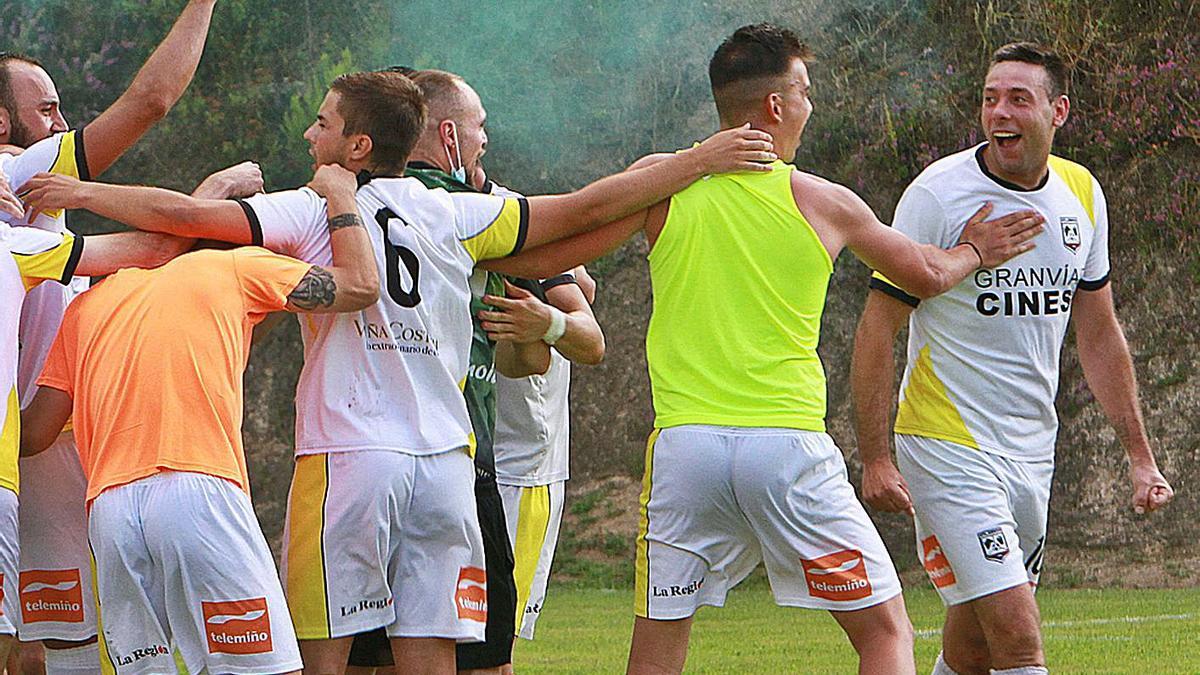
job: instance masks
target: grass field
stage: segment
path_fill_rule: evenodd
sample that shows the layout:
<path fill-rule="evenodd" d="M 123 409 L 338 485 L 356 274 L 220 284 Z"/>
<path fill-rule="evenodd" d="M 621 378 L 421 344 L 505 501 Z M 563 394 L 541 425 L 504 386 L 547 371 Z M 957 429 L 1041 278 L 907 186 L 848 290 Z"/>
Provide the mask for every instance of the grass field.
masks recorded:
<path fill-rule="evenodd" d="M 1200 674 L 1200 590 L 1045 590 L 1039 592 L 1047 655 L 1052 674 Z M 853 650 L 827 613 L 776 607 L 764 583 L 732 592 L 724 609 L 705 608 L 699 612 L 693 633 L 687 673 L 795 673 L 828 674 L 857 672 Z M 623 673 L 632 623 L 632 592 L 552 587 L 533 642 L 518 641 L 514 658 L 517 673 Z M 928 673 L 939 648 L 942 605 L 932 590 L 907 592 L 906 601 L 915 630 L 918 673 Z"/>

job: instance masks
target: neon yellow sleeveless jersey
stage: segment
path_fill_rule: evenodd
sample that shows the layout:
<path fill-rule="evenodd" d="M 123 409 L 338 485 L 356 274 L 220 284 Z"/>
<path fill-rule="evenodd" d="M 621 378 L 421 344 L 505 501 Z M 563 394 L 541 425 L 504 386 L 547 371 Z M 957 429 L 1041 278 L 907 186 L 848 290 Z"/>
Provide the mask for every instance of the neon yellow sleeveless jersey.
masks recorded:
<path fill-rule="evenodd" d="M 647 354 L 658 429 L 687 424 L 793 428 L 823 432 L 826 409 L 826 380 L 817 352 L 821 319 L 832 265 L 829 254 L 795 203 L 791 188 L 791 166 L 777 160 L 768 174 L 724 174 L 699 181 L 672 197 L 665 225 L 649 256 L 654 302 L 647 338 Z"/>

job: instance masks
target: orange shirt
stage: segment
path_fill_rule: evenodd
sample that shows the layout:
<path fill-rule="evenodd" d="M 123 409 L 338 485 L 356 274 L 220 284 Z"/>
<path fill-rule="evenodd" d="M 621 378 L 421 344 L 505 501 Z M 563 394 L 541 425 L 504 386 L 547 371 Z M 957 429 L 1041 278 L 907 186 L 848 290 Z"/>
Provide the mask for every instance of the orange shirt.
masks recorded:
<path fill-rule="evenodd" d="M 201 251 L 182 256 L 156 270 L 123 269 L 76 299 L 69 307 L 38 383 L 72 395 L 75 435 L 88 484 L 87 500 L 94 499 L 101 491 L 167 470 L 199 472 L 227 479 L 249 490 L 241 434 L 243 411 L 242 379 L 249 352 L 252 328 L 270 312 L 284 309 L 288 295 L 312 266 L 256 247 L 225 251 Z"/>

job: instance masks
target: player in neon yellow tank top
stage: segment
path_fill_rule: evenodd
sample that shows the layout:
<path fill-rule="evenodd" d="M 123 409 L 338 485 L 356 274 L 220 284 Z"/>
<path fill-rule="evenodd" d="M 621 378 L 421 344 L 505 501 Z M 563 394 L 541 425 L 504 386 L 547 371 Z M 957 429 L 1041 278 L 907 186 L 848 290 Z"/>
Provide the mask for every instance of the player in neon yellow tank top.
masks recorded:
<path fill-rule="evenodd" d="M 1021 211 L 984 223 L 988 208 L 971 217 L 960 244 L 947 249 L 918 245 L 880 223 L 854 192 L 779 162 L 762 174 L 709 177 L 647 210 L 588 234 L 534 249 L 487 267 L 525 276 L 546 276 L 605 254 L 640 229 L 648 236 L 655 303 L 647 345 L 658 427 L 649 444 L 638 543 L 634 633 L 628 672 L 680 672 L 685 662 L 692 616 L 699 605 L 721 605 L 726 591 L 764 560 L 779 604 L 829 609 L 859 651 L 863 672 L 914 673 L 911 632 L 890 560 L 847 480 L 841 455 L 824 432 L 824 377 L 815 349 L 831 263 L 844 246 L 918 296 L 931 296 L 948 289 L 983 264 L 995 264 L 1029 248 L 1027 241 L 1041 229 L 1036 214 Z M 764 24 L 740 28 L 716 51 L 709 69 L 723 128 L 749 125 L 772 134 L 778 159 L 791 162 L 811 110 L 806 49 L 790 31 Z"/>
<path fill-rule="evenodd" d="M 777 160 L 767 174 L 727 174 L 699 182 L 672 197 L 665 225 L 648 258 L 656 301 L 646 341 L 656 413 L 656 428 L 693 424 L 792 428 L 824 432 L 825 375 L 816 351 L 832 260 L 818 236 L 797 208 L 791 189 L 792 166 Z"/>

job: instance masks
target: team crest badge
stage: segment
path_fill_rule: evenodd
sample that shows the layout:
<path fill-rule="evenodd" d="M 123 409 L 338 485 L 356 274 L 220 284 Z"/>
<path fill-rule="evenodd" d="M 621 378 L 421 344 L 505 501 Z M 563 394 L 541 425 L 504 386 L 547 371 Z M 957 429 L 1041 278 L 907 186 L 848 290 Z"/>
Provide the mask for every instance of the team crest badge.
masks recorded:
<path fill-rule="evenodd" d="M 1002 563 L 1005 558 L 1009 553 L 1010 549 L 1004 533 L 1001 528 L 992 528 L 977 533 L 978 538 L 985 558 L 990 561 L 998 563 Z"/>
<path fill-rule="evenodd" d="M 1061 216 L 1059 219 L 1062 232 L 1064 246 L 1074 253 L 1081 245 L 1081 238 L 1079 225 L 1077 217 L 1072 216 Z"/>

